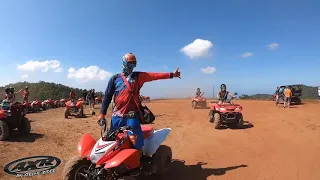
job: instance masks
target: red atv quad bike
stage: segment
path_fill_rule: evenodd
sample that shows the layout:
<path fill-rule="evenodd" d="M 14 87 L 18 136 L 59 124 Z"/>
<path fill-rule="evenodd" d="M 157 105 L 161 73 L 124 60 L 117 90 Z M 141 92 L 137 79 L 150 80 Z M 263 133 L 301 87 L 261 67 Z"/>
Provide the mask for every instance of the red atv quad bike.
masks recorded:
<path fill-rule="evenodd" d="M 171 130 L 170 128 L 166 128 L 158 130 L 154 130 L 151 126 L 142 125 L 141 127 L 144 135 L 144 146 L 142 149 L 144 155 L 140 155 L 139 151 L 133 148 L 133 144 L 136 140 L 136 136 L 132 134 L 131 128 L 127 126 L 122 127 L 117 130 L 108 132 L 108 130 L 101 133 L 102 137 L 96 142 L 90 134 L 84 134 L 81 139 L 78 145 L 78 150 L 79 156 L 74 157 L 67 162 L 64 168 L 63 175 L 63 180 L 76 180 L 80 179 L 93 180 L 135 180 L 134 176 L 138 176 L 140 174 L 151 176 L 160 176 L 166 173 L 172 160 L 172 152 L 170 147 L 161 144 L 167 137 Z"/>
<path fill-rule="evenodd" d="M 210 104 L 209 121 L 210 123 L 214 123 L 215 130 L 221 128 L 221 125 L 227 125 L 228 127 L 235 128 L 239 128 L 239 129 L 243 128 L 244 120 L 243 121 L 243 116 L 241 112 L 243 108 L 242 106 L 238 104 L 234 104 L 230 101 L 234 99 L 234 97 L 230 98 L 232 99 L 222 103 L 217 102 L 213 103 Z M 234 93 L 235 96 L 238 93 Z"/>
<path fill-rule="evenodd" d="M 60 100 L 54 100 L 54 108 L 58 108 L 61 107 Z"/>
<path fill-rule="evenodd" d="M 150 97 L 149 96 L 145 96 L 141 95 L 141 102 L 143 102 L 150 103 Z"/>
<path fill-rule="evenodd" d="M 70 116 L 74 116 L 78 118 L 82 118 L 86 116 L 84 116 L 83 105 L 83 101 L 74 101 L 70 100 L 66 102 L 65 118 L 67 119 Z"/>
<path fill-rule="evenodd" d="M 54 100 L 52 100 L 51 98 L 47 100 L 47 108 L 49 109 L 54 108 Z"/>
<path fill-rule="evenodd" d="M 205 94 L 203 92 L 199 97 L 195 97 L 191 98 L 192 100 L 192 108 L 195 109 L 198 107 L 205 108 L 203 107 L 207 107 L 207 105 L 206 98 L 202 96 Z"/>
<path fill-rule="evenodd" d="M 43 110 L 47 110 L 48 108 L 48 104 L 46 99 L 45 101 L 41 102 L 41 109 Z"/>
<path fill-rule="evenodd" d="M 35 112 L 39 112 L 41 109 L 41 102 L 37 100 L 33 101 L 31 103 L 31 109 Z"/>
<path fill-rule="evenodd" d="M 60 102 L 61 107 L 65 107 L 66 105 L 67 100 L 65 99 L 61 99 Z"/>
<path fill-rule="evenodd" d="M 95 100 L 95 104 L 101 104 L 102 102 L 102 98 L 100 97 L 96 97 Z"/>
<path fill-rule="evenodd" d="M 36 106 L 32 106 L 32 102 L 25 102 L 27 101 L 23 102 L 24 110 L 26 114 L 31 113 L 29 112 L 35 113 L 36 112 L 35 107 Z"/>
<path fill-rule="evenodd" d="M 31 129 L 30 121 L 25 117 L 26 113 L 25 112 L 25 108 L 22 103 L 18 102 L 10 104 L 8 101 L 4 101 L 1 103 L 0 116 L 0 141 L 4 141 L 5 140 L 10 136 L 10 132 L 15 129 L 17 128 L 20 134 L 22 135 L 26 135 L 30 133 Z"/>

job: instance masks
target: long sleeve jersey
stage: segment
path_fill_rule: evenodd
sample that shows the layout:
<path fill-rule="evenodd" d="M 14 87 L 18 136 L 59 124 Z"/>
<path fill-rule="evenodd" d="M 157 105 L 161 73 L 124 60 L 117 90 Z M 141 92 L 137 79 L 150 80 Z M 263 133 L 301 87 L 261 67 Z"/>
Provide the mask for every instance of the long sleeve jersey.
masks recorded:
<path fill-rule="evenodd" d="M 133 72 L 130 79 L 128 81 L 131 87 L 132 92 L 127 87 L 120 74 L 117 74 L 111 77 L 109 81 L 108 86 L 106 89 L 104 98 L 102 102 L 102 106 L 100 114 L 106 115 L 106 112 L 112 99 L 113 95 L 115 96 L 114 100 L 115 106 L 113 110 L 112 116 L 116 116 L 121 117 L 126 114 L 130 111 L 139 111 L 138 106 L 141 102 L 139 97 L 139 93 L 141 88 L 145 82 L 148 82 L 156 80 L 173 78 L 173 73 L 163 73 L 141 72 Z"/>

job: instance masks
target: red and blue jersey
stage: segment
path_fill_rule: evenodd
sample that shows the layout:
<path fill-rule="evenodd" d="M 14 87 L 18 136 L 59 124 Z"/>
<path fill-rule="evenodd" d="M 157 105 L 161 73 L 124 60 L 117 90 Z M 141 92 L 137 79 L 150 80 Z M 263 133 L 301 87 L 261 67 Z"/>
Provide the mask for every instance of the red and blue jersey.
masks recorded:
<path fill-rule="evenodd" d="M 140 101 L 139 94 L 140 90 L 144 83 L 156 80 L 173 78 L 173 73 L 162 73 L 140 72 L 133 72 L 130 79 L 127 79 L 131 87 L 131 91 L 126 85 L 122 78 L 121 74 L 117 74 L 111 77 L 109 81 L 107 89 L 106 89 L 104 98 L 102 103 L 101 114 L 105 115 L 114 94 L 114 100 L 115 106 L 112 113 L 112 116 L 116 116 L 121 117 L 126 114 L 130 111 L 138 111 L 137 103 L 140 106 Z"/>

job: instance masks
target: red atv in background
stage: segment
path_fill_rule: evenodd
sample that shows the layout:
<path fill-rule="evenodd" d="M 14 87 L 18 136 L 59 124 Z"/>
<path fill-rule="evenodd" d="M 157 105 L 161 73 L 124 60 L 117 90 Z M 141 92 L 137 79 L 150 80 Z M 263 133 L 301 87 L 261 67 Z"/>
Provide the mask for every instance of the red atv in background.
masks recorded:
<path fill-rule="evenodd" d="M 200 96 L 191 98 L 192 102 L 192 108 L 195 109 L 198 107 L 205 108 L 203 107 L 207 107 L 207 105 L 206 98 L 202 96 L 205 94 L 203 92 Z"/>
<path fill-rule="evenodd" d="M 35 113 L 36 112 L 35 107 L 31 105 L 33 103 L 31 102 L 25 102 L 27 101 L 23 102 L 22 106 L 23 105 L 24 106 L 24 110 L 27 115 L 29 112 Z"/>
<path fill-rule="evenodd" d="M 74 116 L 80 118 L 81 118 L 85 117 L 83 109 L 83 101 L 80 101 L 70 100 L 66 102 L 66 106 L 65 115 L 64 113 L 65 117 L 65 118 L 69 118 L 69 116 Z"/>
<path fill-rule="evenodd" d="M 100 97 L 96 97 L 95 100 L 95 104 L 101 104 L 102 102 L 102 98 Z"/>
<path fill-rule="evenodd" d="M 149 96 L 145 96 L 141 95 L 141 102 L 143 102 L 150 103 L 150 97 Z"/>
<path fill-rule="evenodd" d="M 60 100 L 60 106 L 62 107 L 66 107 L 66 104 L 67 100 L 63 98 L 63 99 Z"/>
<path fill-rule="evenodd" d="M 79 156 L 72 158 L 65 165 L 63 173 L 63 180 L 85 179 L 88 180 L 135 180 L 132 176 L 137 176 L 142 173 L 146 175 L 156 175 L 160 176 L 166 173 L 170 164 L 172 161 L 172 152 L 170 147 L 161 144 L 167 137 L 171 129 L 167 128 L 158 130 L 154 130 L 151 126 L 142 125 L 141 127 L 144 135 L 144 147 L 142 148 L 143 154 L 141 158 L 139 151 L 133 148 L 133 144 L 136 140 L 136 136 L 132 134 L 131 128 L 127 126 L 122 127 L 117 130 L 108 132 L 108 130 L 101 133 L 102 137 L 97 141 L 89 134 L 84 134 L 80 140 L 78 147 Z"/>
<path fill-rule="evenodd" d="M 236 97 L 235 96 L 231 98 L 231 100 L 227 100 L 226 102 L 219 102 L 211 103 L 210 106 L 209 118 L 209 122 L 214 124 L 215 129 L 217 129 L 221 128 L 221 125 L 226 125 L 233 128 L 235 127 L 241 129 L 239 128 L 243 128 L 244 123 L 243 116 L 241 112 L 243 108 L 242 106 L 238 104 L 234 104 L 230 101 Z M 234 93 L 234 95 L 237 95 L 237 93 Z"/>
<path fill-rule="evenodd" d="M 39 112 L 41 109 L 41 102 L 37 100 L 33 101 L 32 101 L 30 105 L 32 110 L 34 111 L 32 112 Z"/>
<path fill-rule="evenodd" d="M 47 100 L 47 108 L 49 109 L 54 108 L 54 100 L 52 100 L 51 98 Z"/>
<path fill-rule="evenodd" d="M 4 100 L 1 104 L 0 113 L 0 141 L 6 140 L 10 135 L 10 133 L 12 130 L 17 128 L 20 134 L 22 135 L 26 135 L 30 133 L 31 129 L 30 121 L 25 117 L 26 113 L 25 112 L 25 108 L 22 103 L 17 102 L 15 103 L 10 104 L 8 101 Z"/>
<path fill-rule="evenodd" d="M 42 102 L 41 103 L 41 109 L 43 110 L 47 110 L 48 108 L 48 101 L 46 100 Z"/>
<path fill-rule="evenodd" d="M 61 105 L 60 100 L 54 100 L 54 108 L 58 108 L 62 106 Z"/>

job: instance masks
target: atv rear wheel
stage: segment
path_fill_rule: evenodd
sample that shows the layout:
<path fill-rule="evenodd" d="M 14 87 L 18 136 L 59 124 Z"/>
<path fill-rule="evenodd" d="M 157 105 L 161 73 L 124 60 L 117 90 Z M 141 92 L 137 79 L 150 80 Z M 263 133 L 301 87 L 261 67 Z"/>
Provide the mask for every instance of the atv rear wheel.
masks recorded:
<path fill-rule="evenodd" d="M 214 112 L 215 111 L 211 110 L 209 112 L 209 122 L 212 123 L 214 122 Z"/>
<path fill-rule="evenodd" d="M 78 116 L 76 117 L 80 118 L 84 118 L 85 117 L 84 113 L 83 108 L 80 108 L 78 111 Z"/>
<path fill-rule="evenodd" d="M 20 134 L 25 135 L 29 134 L 31 130 L 31 126 L 30 122 L 26 117 L 22 117 L 21 124 L 17 127 L 19 128 L 17 128 Z"/>
<path fill-rule="evenodd" d="M 221 117 L 219 113 L 215 113 L 214 116 L 214 125 L 215 129 L 220 129 L 222 123 L 221 122 Z"/>
<path fill-rule="evenodd" d="M 195 109 L 196 109 L 196 102 L 194 100 L 192 103 L 192 108 Z"/>
<path fill-rule="evenodd" d="M 0 141 L 6 140 L 9 136 L 10 131 L 8 126 L 6 122 L 2 120 L 0 120 Z"/>
<path fill-rule="evenodd" d="M 63 173 L 62 179 L 65 180 L 73 180 L 82 179 L 86 179 L 85 177 L 81 176 L 81 173 L 86 174 L 88 174 L 84 172 L 90 167 L 91 163 L 91 162 L 86 159 L 85 159 L 81 157 L 73 157 L 73 158 L 69 160 L 66 164 L 64 168 Z M 88 178 L 90 179 L 90 174 Z"/>
<path fill-rule="evenodd" d="M 160 176 L 164 174 L 168 171 L 168 168 L 170 164 L 172 161 L 172 152 L 171 148 L 165 145 L 160 145 L 155 154 L 154 159 L 154 163 L 156 171 L 154 173 L 155 175 Z"/>

